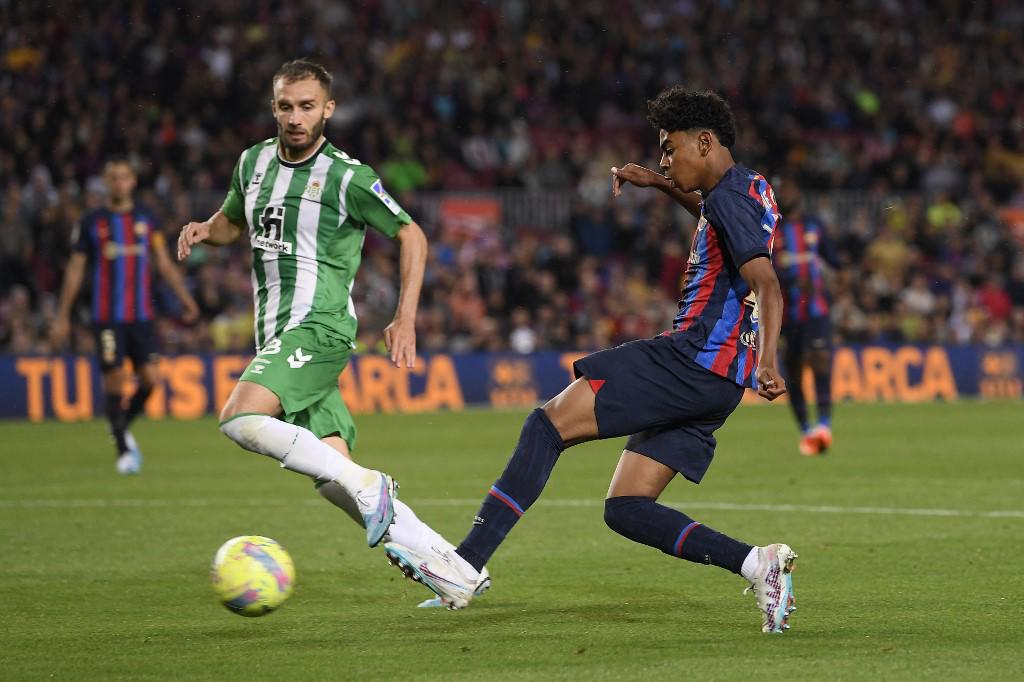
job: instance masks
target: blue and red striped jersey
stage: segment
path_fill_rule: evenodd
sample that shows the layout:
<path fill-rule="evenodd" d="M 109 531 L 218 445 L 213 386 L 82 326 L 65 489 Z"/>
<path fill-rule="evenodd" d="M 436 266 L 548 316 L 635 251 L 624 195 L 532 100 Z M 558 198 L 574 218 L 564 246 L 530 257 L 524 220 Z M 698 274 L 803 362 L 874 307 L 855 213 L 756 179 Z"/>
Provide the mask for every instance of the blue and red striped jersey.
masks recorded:
<path fill-rule="evenodd" d="M 73 238 L 73 249 L 88 255 L 92 273 L 92 322 L 101 324 L 143 322 L 154 318 L 151 282 L 151 249 L 164 247 L 163 237 L 155 228 L 155 222 L 150 213 L 142 208 L 137 207 L 128 212 L 116 213 L 104 208 L 95 210 L 85 215 L 77 226 Z"/>
<path fill-rule="evenodd" d="M 758 328 L 758 314 L 755 296 L 739 272 L 741 266 L 755 257 L 770 257 L 773 235 L 781 216 L 771 187 L 762 175 L 738 164 L 731 167 L 702 201 L 700 219 L 694 234 L 679 305 L 670 334 L 681 352 L 701 366 L 742 386 L 756 387 L 756 344 Z"/>
<path fill-rule="evenodd" d="M 829 298 L 824 278 L 823 263 L 836 266 L 837 262 L 825 229 L 821 221 L 812 217 L 801 217 L 801 219 L 784 221 L 776 235 L 774 264 L 779 278 L 784 300 L 784 323 L 803 323 L 815 318 L 827 317 L 829 313 Z"/>

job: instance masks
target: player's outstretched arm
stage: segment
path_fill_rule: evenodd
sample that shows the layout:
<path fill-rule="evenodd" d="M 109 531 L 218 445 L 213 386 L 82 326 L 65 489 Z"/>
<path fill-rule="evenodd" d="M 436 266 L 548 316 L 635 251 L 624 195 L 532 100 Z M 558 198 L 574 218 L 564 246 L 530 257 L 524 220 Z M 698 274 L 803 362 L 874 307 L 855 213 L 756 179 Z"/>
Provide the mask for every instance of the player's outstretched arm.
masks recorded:
<path fill-rule="evenodd" d="M 210 219 L 204 222 L 191 222 L 183 227 L 179 235 L 177 246 L 177 257 L 179 261 L 184 260 L 191 252 L 191 247 L 200 242 L 216 246 L 226 245 L 236 240 L 244 229 L 234 223 L 219 209 Z"/>
<path fill-rule="evenodd" d="M 428 247 L 426 237 L 419 225 L 413 221 L 401 227 L 395 238 L 400 243 L 400 271 L 401 285 L 398 304 L 394 319 L 384 330 L 385 344 L 390 353 L 391 361 L 398 367 L 413 367 L 416 359 L 416 344 L 415 321 L 419 297 L 423 280 Z"/>
<path fill-rule="evenodd" d="M 676 187 L 669 178 L 658 172 L 634 163 L 628 163 L 622 168 L 612 167 L 612 192 L 615 197 L 620 196 L 622 185 L 628 183 L 640 187 L 655 187 L 675 200 L 694 216 L 699 218 L 702 198 L 698 192 L 685 192 Z"/>
<path fill-rule="evenodd" d="M 780 286 L 774 269 L 769 257 L 759 256 L 748 261 L 741 266 L 740 273 L 755 295 L 759 321 L 758 358 L 757 378 L 758 384 L 758 394 L 771 401 L 787 392 L 786 384 L 776 366 L 777 349 L 782 317 L 783 301 Z"/>
<path fill-rule="evenodd" d="M 183 306 L 182 318 L 184 322 L 191 324 L 199 318 L 199 307 L 185 284 L 184 278 L 181 272 L 172 262 L 166 250 L 165 242 L 161 239 L 159 245 L 154 245 L 154 252 L 157 269 L 161 276 L 169 285 Z"/>
<path fill-rule="evenodd" d="M 70 329 L 70 313 L 83 281 L 88 258 L 84 252 L 72 252 L 67 264 L 56 314 L 50 330 L 50 340 L 55 350 L 61 347 L 66 340 Z"/>

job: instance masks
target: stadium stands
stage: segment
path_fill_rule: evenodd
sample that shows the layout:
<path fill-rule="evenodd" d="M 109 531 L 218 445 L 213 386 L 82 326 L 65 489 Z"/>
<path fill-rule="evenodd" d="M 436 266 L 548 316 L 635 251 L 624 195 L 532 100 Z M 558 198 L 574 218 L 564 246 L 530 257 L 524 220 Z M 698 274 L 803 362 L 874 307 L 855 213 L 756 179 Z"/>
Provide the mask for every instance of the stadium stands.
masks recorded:
<path fill-rule="evenodd" d="M 561 2 L 557 0 L 409 3 L 392 0 L 358 3 L 295 0 L 270 18 L 270 4 L 224 0 L 164 4 L 136 0 L 94 3 L 0 3 L 0 212 L 0 352 L 43 352 L 72 224 L 80 212 L 100 201 L 97 173 L 106 153 L 128 153 L 140 168 L 140 200 L 158 211 L 167 235 L 216 209 L 239 151 L 275 131 L 268 109 L 270 76 L 283 60 L 300 55 L 321 59 L 336 76 L 337 112 L 328 133 L 333 142 L 378 168 L 395 195 L 425 227 L 433 242 L 418 331 L 423 350 L 591 348 L 657 333 L 670 322 L 693 222 L 661 197 L 634 189 L 612 202 L 608 166 L 630 161 L 655 164 L 656 138 L 643 116 L 645 99 L 673 82 L 720 91 L 735 108 L 741 131 L 735 156 L 768 175 L 792 168 L 815 199 L 841 250 L 833 315 L 841 342 L 1024 343 L 1024 179 L 1024 12 L 1019 3 L 838 2 Z M 199 250 L 187 264 L 189 280 L 204 315 L 191 329 L 173 322 L 173 297 L 165 295 L 161 334 L 165 350 L 246 349 L 252 344 L 247 250 Z M 368 344 L 393 312 L 398 276 L 385 239 L 371 239 L 355 292 Z M 75 334 L 78 351 L 89 351 L 90 334 Z M 483 205 L 487 219 L 464 220 Z M 474 196 L 468 208 L 449 199 Z"/>

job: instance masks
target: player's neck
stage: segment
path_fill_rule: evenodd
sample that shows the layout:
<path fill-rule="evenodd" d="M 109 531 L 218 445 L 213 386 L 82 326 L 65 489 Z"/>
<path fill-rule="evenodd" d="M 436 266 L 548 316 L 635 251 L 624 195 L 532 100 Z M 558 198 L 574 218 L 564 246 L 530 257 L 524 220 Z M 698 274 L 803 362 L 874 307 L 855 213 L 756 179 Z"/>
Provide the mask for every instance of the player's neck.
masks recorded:
<path fill-rule="evenodd" d="M 297 155 L 293 158 L 288 149 L 279 141 L 278 148 L 278 153 L 281 159 L 289 163 L 301 163 L 308 160 L 318 153 L 326 140 L 325 136 L 321 135 L 317 141 L 302 153 Z"/>
<path fill-rule="evenodd" d="M 707 196 L 714 187 L 718 184 L 721 179 L 736 163 L 728 149 L 720 148 L 720 153 L 714 154 L 708 164 L 708 171 L 704 181 L 700 188 L 702 195 Z"/>
<path fill-rule="evenodd" d="M 108 198 L 105 204 L 108 210 L 114 213 L 123 213 L 132 211 L 134 207 L 133 201 L 131 197 L 119 201 Z"/>

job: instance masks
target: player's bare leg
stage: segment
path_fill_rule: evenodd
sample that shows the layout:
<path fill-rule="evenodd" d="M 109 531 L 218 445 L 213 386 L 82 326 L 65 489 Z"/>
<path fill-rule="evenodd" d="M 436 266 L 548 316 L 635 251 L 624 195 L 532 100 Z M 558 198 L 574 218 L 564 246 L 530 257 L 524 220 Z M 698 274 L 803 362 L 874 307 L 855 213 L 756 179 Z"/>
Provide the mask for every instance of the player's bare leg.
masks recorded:
<path fill-rule="evenodd" d="M 266 455 L 279 461 L 282 467 L 308 476 L 318 482 L 336 482 L 354 502 L 367 533 L 367 542 L 372 547 L 380 542 L 394 518 L 395 483 L 389 476 L 357 465 L 348 458 L 339 455 L 339 451 L 319 439 L 309 430 L 283 421 L 277 418 L 281 411 L 280 401 L 274 393 L 260 384 L 240 380 L 222 410 L 220 428 L 222 432 L 244 449 Z"/>
<path fill-rule="evenodd" d="M 595 391 L 589 379 L 582 377 L 577 379 L 556 396 L 547 402 L 542 408 L 567 447 L 598 438 L 599 430 L 595 413 Z"/>

